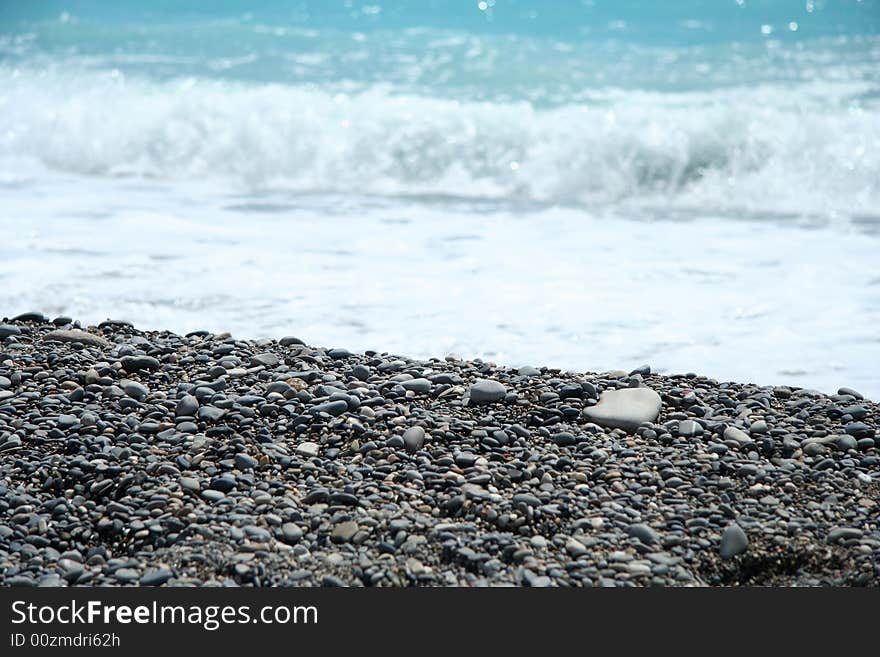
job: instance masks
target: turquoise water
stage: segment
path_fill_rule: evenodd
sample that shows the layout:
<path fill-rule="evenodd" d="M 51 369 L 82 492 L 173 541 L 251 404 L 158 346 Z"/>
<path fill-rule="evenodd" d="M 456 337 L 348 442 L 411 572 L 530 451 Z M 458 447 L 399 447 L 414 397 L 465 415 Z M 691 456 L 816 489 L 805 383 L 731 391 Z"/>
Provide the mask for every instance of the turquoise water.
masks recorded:
<path fill-rule="evenodd" d="M 233 330 L 252 337 L 299 331 L 315 342 L 433 356 L 440 351 L 581 369 L 634 367 L 646 361 L 662 369 L 827 389 L 847 383 L 879 397 L 880 266 L 880 0 L 636 1 L 110 2 L 84 1 L 0 2 L 0 221 L 7 230 L 0 247 L 1 311 L 55 310 L 93 321 L 119 315 L 158 328 Z"/>
<path fill-rule="evenodd" d="M 6 129 L 0 139 L 0 157 L 25 157 L 54 170 L 93 174 L 229 180 L 248 187 L 310 191 L 359 191 L 378 194 L 441 194 L 565 203 L 673 199 L 692 204 L 731 207 L 727 194 L 737 194 L 736 208 L 808 213 L 871 213 L 876 207 L 880 160 L 875 151 L 880 93 L 880 5 L 874 0 L 827 2 L 515 2 L 157 2 L 6 2 L 0 9 L 0 116 Z"/>

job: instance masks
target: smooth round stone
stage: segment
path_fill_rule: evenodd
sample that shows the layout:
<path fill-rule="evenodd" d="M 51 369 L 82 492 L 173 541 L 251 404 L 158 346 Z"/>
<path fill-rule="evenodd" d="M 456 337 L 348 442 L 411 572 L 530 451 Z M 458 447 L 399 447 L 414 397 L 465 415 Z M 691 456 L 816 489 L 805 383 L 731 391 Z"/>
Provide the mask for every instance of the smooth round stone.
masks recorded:
<path fill-rule="evenodd" d="M 209 489 L 201 492 L 201 497 L 208 501 L 213 503 L 217 502 L 221 500 L 225 497 L 225 494 L 218 490 Z"/>
<path fill-rule="evenodd" d="M 426 393 L 430 391 L 432 386 L 431 382 L 423 377 L 401 382 L 400 384 L 405 390 L 412 391 L 419 393 Z"/>
<path fill-rule="evenodd" d="M 471 386 L 469 395 L 471 404 L 493 403 L 503 400 L 507 393 L 505 386 L 497 381 L 486 379 L 480 379 Z"/>
<path fill-rule="evenodd" d="M 858 449 L 858 441 L 852 436 L 846 435 L 839 436 L 836 444 L 839 449 L 843 451 L 854 450 Z"/>
<path fill-rule="evenodd" d="M 144 401 L 149 394 L 149 390 L 142 384 L 138 382 L 129 380 L 124 380 L 122 383 L 122 388 L 126 395 L 138 401 Z"/>
<path fill-rule="evenodd" d="M 37 584 L 38 587 L 43 588 L 52 588 L 61 587 L 65 586 L 65 583 L 59 575 L 55 574 L 50 574 L 41 578 Z"/>
<path fill-rule="evenodd" d="M 332 529 L 330 538 L 333 543 L 345 543 L 350 541 L 359 530 L 358 524 L 353 521 L 346 521 L 336 524 Z"/>
<path fill-rule="evenodd" d="M 299 455 L 309 457 L 314 457 L 318 456 L 319 450 L 319 446 L 316 442 L 306 441 L 296 446 L 295 452 Z"/>
<path fill-rule="evenodd" d="M 423 428 L 419 426 L 414 426 L 407 429 L 403 435 L 403 440 L 406 450 L 411 453 L 415 452 L 421 449 L 424 443 L 426 433 Z"/>
<path fill-rule="evenodd" d="M 160 568 L 146 573 L 141 577 L 139 582 L 141 586 L 160 586 L 167 582 L 173 575 L 172 571 L 166 568 Z"/>
<path fill-rule="evenodd" d="M 49 321 L 47 317 L 43 313 L 37 312 L 27 312 L 19 315 L 11 319 L 16 322 L 26 322 L 45 323 Z"/>
<path fill-rule="evenodd" d="M 747 433 L 736 427 L 728 426 L 723 433 L 723 438 L 726 440 L 731 440 L 736 442 L 741 445 L 745 445 L 753 442 L 752 438 Z"/>
<path fill-rule="evenodd" d="M 258 460 L 245 453 L 240 452 L 235 455 L 234 462 L 235 467 L 240 470 L 249 470 L 258 466 Z"/>
<path fill-rule="evenodd" d="M 352 368 L 352 376 L 361 381 L 367 381 L 371 374 L 370 369 L 363 365 L 357 365 Z"/>
<path fill-rule="evenodd" d="M 125 371 L 132 373 L 146 370 L 153 371 L 160 369 L 161 365 L 156 358 L 148 356 L 126 356 L 120 359 L 120 363 Z"/>
<path fill-rule="evenodd" d="M 201 406 L 198 410 L 198 419 L 212 422 L 216 422 L 224 416 L 226 411 L 210 405 L 208 406 Z"/>
<path fill-rule="evenodd" d="M 541 500 L 537 497 L 529 493 L 520 493 L 512 496 L 511 501 L 515 504 L 524 504 L 528 506 L 535 507 L 539 506 L 541 504 Z"/>
<path fill-rule="evenodd" d="M 210 485 L 210 489 L 222 492 L 223 493 L 227 493 L 233 490 L 236 486 L 236 480 L 230 475 L 224 475 L 214 479 Z"/>
<path fill-rule="evenodd" d="M 871 438 L 862 438 L 857 441 L 858 448 L 861 450 L 866 451 L 874 447 L 876 443 L 875 439 Z"/>
<path fill-rule="evenodd" d="M 598 425 L 610 428 L 619 428 L 632 433 L 642 423 L 655 421 L 659 414 L 662 404 L 660 396 L 653 390 L 649 388 L 626 388 L 603 391 L 597 404 L 584 410 L 583 414 Z"/>
<path fill-rule="evenodd" d="M 687 437 L 693 437 L 702 434 L 703 432 L 702 426 L 692 420 L 682 420 L 678 426 L 678 432 L 680 436 Z"/>
<path fill-rule="evenodd" d="M 832 543 L 853 539 L 857 539 L 863 537 L 863 532 L 857 528 L 843 527 L 835 527 L 827 534 L 827 542 Z"/>
<path fill-rule="evenodd" d="M 273 368 L 280 364 L 280 358 L 274 354 L 266 352 L 268 353 L 262 353 L 251 357 L 250 364 L 253 367 L 262 366 L 268 368 Z"/>
<path fill-rule="evenodd" d="M 11 336 L 17 336 L 21 334 L 21 330 L 16 326 L 8 324 L 0 324 L 0 340 L 4 339 Z"/>
<path fill-rule="evenodd" d="M 178 417 L 186 416 L 191 417 L 195 416 L 199 408 L 199 403 L 196 397 L 187 394 L 180 399 L 175 410 L 175 415 Z"/>
<path fill-rule="evenodd" d="M 552 439 L 555 444 L 559 446 L 570 446 L 576 444 L 577 440 L 575 436 L 569 432 L 559 432 L 553 435 Z"/>
<path fill-rule="evenodd" d="M 646 544 L 651 544 L 655 543 L 659 540 L 656 532 L 648 526 L 640 523 L 629 525 L 628 531 L 628 535 L 637 539 Z"/>
<path fill-rule="evenodd" d="M 187 490 L 191 492 L 199 492 L 201 488 L 199 481 L 197 479 L 190 477 L 181 477 L 177 480 L 182 489 Z"/>
<path fill-rule="evenodd" d="M 281 529 L 284 542 L 292 545 L 298 543 L 301 539 L 303 535 L 302 529 L 296 523 L 285 523 Z"/>
<path fill-rule="evenodd" d="M 848 395 L 854 397 L 855 399 L 862 400 L 864 399 L 863 395 L 857 391 L 851 388 L 846 387 L 842 387 L 838 389 L 838 395 Z"/>
<path fill-rule="evenodd" d="M 347 411 L 348 409 L 348 402 L 341 400 L 330 401 L 311 407 L 310 412 L 314 414 L 325 413 L 334 416 L 338 416 Z"/>
<path fill-rule="evenodd" d="M 120 568 L 119 570 L 115 571 L 113 576 L 119 581 L 125 583 L 131 582 L 140 579 L 140 574 L 137 570 L 130 568 Z"/>
<path fill-rule="evenodd" d="M 523 366 L 517 369 L 518 375 L 525 377 L 540 376 L 541 373 L 540 370 L 532 366 Z"/>
<path fill-rule="evenodd" d="M 723 559 L 728 559 L 744 552 L 748 547 L 749 542 L 747 536 L 741 527 L 735 523 L 730 523 L 722 534 L 720 544 L 720 554 Z"/>
<path fill-rule="evenodd" d="M 862 422 L 850 422 L 845 427 L 845 432 L 850 435 L 858 439 L 867 437 L 872 438 L 875 436 L 875 429 Z"/>

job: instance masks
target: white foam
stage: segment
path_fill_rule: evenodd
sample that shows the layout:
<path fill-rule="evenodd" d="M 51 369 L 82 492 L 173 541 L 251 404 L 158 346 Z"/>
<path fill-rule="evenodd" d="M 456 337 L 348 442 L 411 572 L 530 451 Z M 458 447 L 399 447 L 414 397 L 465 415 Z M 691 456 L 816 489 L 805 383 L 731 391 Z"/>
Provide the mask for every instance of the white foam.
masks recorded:
<path fill-rule="evenodd" d="M 445 195 L 561 203 L 619 203 L 676 205 L 718 210 L 839 214 L 875 213 L 880 202 L 880 108 L 859 96 L 871 90 L 862 82 L 766 86 L 695 93 L 601 92 L 587 103 L 542 109 L 525 102 L 466 102 L 397 93 L 383 86 L 349 96 L 313 87 L 191 79 L 156 82 L 109 73 L 63 70 L 41 71 L 0 67 L 0 179 L 16 180 L 23 158 L 52 170 L 98 176 L 139 176 L 165 179 L 223 181 L 245 189 L 282 189 L 303 192 L 352 192 L 385 195 Z"/>

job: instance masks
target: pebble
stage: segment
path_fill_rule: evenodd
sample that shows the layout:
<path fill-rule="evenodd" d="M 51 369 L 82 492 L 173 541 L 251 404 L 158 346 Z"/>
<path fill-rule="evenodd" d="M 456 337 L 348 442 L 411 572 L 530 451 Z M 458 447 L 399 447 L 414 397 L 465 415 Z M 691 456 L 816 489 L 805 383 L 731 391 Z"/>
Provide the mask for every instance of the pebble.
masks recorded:
<path fill-rule="evenodd" d="M 196 397 L 186 394 L 181 397 L 176 406 L 175 413 L 176 417 L 180 417 L 184 416 L 191 417 L 195 416 L 199 408 L 199 403 Z"/>
<path fill-rule="evenodd" d="M 173 577 L 173 572 L 166 568 L 160 568 L 146 572 L 140 579 L 139 582 L 141 586 L 160 586 L 164 584 Z"/>
<path fill-rule="evenodd" d="M 43 339 L 48 341 L 69 342 L 78 342 L 85 345 L 102 348 L 109 348 L 110 344 L 106 339 L 98 335 L 78 329 L 60 329 L 51 331 L 44 335 Z"/>
<path fill-rule="evenodd" d="M 469 394 L 469 399 L 472 404 L 485 404 L 498 402 L 504 399 L 507 393 L 506 387 L 498 381 L 483 379 L 479 379 L 470 387 Z"/>
<path fill-rule="evenodd" d="M 720 554 L 723 559 L 729 559 L 746 551 L 749 544 L 748 537 L 742 528 L 737 523 L 732 523 L 727 526 L 722 534 L 720 544 Z"/>
<path fill-rule="evenodd" d="M 599 401 L 596 405 L 586 408 L 583 412 L 586 417 L 600 426 L 612 428 L 619 428 L 632 433 L 640 424 L 657 420 L 662 404 L 660 397 L 654 390 L 647 388 L 626 388 L 620 389 L 607 390 L 601 394 Z"/>
<path fill-rule="evenodd" d="M 407 451 L 411 453 L 417 452 L 419 450 L 423 447 L 425 439 L 425 432 L 423 428 L 418 426 L 408 428 L 403 435 L 403 441 Z"/>
<path fill-rule="evenodd" d="M 735 442 L 742 446 L 747 445 L 754 442 L 752 438 L 747 433 L 736 427 L 733 426 L 729 426 L 724 429 L 723 436 L 724 440 L 730 440 Z"/>
<path fill-rule="evenodd" d="M 645 524 L 638 523 L 629 525 L 628 532 L 629 536 L 635 537 L 645 544 L 653 544 L 658 542 L 659 538 L 656 532 Z"/>
<path fill-rule="evenodd" d="M 432 385 L 430 381 L 424 378 L 417 378 L 410 380 L 404 381 L 400 384 L 404 389 L 419 393 L 426 393 L 430 391 L 432 387 Z"/>
<path fill-rule="evenodd" d="M 199 330 L 185 337 L 168 332 L 145 332 L 115 321 L 83 332 L 98 344 L 48 339 L 60 325 L 23 319 L 4 322 L 21 330 L 6 338 L 0 364 L 0 585 L 363 586 L 487 586 L 880 585 L 880 533 L 876 487 L 880 481 L 880 455 L 875 439 L 880 406 L 846 391 L 834 396 L 796 388 L 720 381 L 694 374 L 664 376 L 645 368 L 607 373 L 569 372 L 551 368 L 510 368 L 461 358 L 419 360 L 370 351 L 361 354 L 307 345 L 300 340 L 248 340 Z M 602 418 L 618 397 L 618 417 Z M 746 542 L 748 560 L 734 557 Z M 496 392 L 480 398 L 483 385 Z"/>
<path fill-rule="evenodd" d="M 136 381 L 125 380 L 121 382 L 122 390 L 130 397 L 138 401 L 144 401 L 150 393 L 146 386 Z"/>
<path fill-rule="evenodd" d="M 240 470 L 249 470 L 258 466 L 259 464 L 258 460 L 247 454 L 239 452 L 235 455 L 234 462 L 236 468 Z"/>
<path fill-rule="evenodd" d="M 348 543 L 355 535 L 359 529 L 357 523 L 353 521 L 345 521 L 334 526 L 330 536 L 332 543 Z"/>
<path fill-rule="evenodd" d="M 0 324 L 0 341 L 8 337 L 13 336 L 17 336 L 21 334 L 21 330 L 17 326 L 6 324 Z"/>
<path fill-rule="evenodd" d="M 282 532 L 285 543 L 296 544 L 303 538 L 303 530 L 295 523 L 285 523 L 282 527 Z"/>

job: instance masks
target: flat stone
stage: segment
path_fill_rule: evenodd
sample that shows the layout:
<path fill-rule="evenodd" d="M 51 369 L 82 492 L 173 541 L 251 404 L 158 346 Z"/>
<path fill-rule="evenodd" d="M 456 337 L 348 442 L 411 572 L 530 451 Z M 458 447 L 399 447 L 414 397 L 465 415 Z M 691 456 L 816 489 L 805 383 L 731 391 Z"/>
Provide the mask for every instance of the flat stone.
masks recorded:
<path fill-rule="evenodd" d="M 334 526 L 330 538 L 333 543 L 345 543 L 351 540 L 358 531 L 360 529 L 355 521 L 345 521 Z"/>
<path fill-rule="evenodd" d="M 298 444 L 295 450 L 296 454 L 303 456 L 310 457 L 314 457 L 318 456 L 319 451 L 319 447 L 317 443 L 309 441 Z"/>
<path fill-rule="evenodd" d="M 47 317 L 43 313 L 37 312 L 28 312 L 15 316 L 17 317 L 12 318 L 12 322 L 26 322 L 45 323 L 49 321 Z"/>
<path fill-rule="evenodd" d="M 264 353 L 258 354 L 252 357 L 250 363 L 252 367 L 259 366 L 263 366 L 269 368 L 273 368 L 280 364 L 280 359 L 274 354 L 266 352 L 268 353 Z"/>
<path fill-rule="evenodd" d="M 222 418 L 225 415 L 226 411 L 209 405 L 207 406 L 203 406 L 198 409 L 198 419 L 215 422 Z"/>
<path fill-rule="evenodd" d="M 130 397 L 138 401 L 144 401 L 149 394 L 149 390 L 142 384 L 138 382 L 129 380 L 123 380 L 121 383 L 122 390 Z"/>
<path fill-rule="evenodd" d="M 115 571 L 114 576 L 118 581 L 125 583 L 131 582 L 140 579 L 140 573 L 136 570 L 132 568 L 120 568 L 119 570 Z"/>
<path fill-rule="evenodd" d="M 161 364 L 156 358 L 148 356 L 125 356 L 120 359 L 121 365 L 126 372 L 132 373 L 146 370 L 153 371 L 160 369 Z"/>
<path fill-rule="evenodd" d="M 334 416 L 338 416 L 340 415 L 348 410 L 348 403 L 341 400 L 330 401 L 313 406 L 309 411 L 314 414 L 325 413 Z"/>
<path fill-rule="evenodd" d="M 745 445 L 754 442 L 752 438 L 747 433 L 736 427 L 728 426 L 723 433 L 723 438 L 726 440 L 731 440 L 736 442 L 741 445 Z"/>
<path fill-rule="evenodd" d="M 639 523 L 629 525 L 628 532 L 629 536 L 637 538 L 643 543 L 648 545 L 656 543 L 659 539 L 657 533 L 647 525 Z"/>
<path fill-rule="evenodd" d="M 470 403 L 474 404 L 491 403 L 498 402 L 504 399 L 507 393 L 505 386 L 497 381 L 486 379 L 479 379 L 470 387 Z"/>
<path fill-rule="evenodd" d="M 853 539 L 857 539 L 863 537 L 863 532 L 857 528 L 843 527 L 835 527 L 827 534 L 827 542 L 832 543 Z"/>
<path fill-rule="evenodd" d="M 235 467 L 240 470 L 248 470 L 257 467 L 258 463 L 257 459 L 245 453 L 240 452 L 235 455 L 234 460 Z"/>
<path fill-rule="evenodd" d="M 687 437 L 693 437 L 702 434 L 703 430 L 701 425 L 693 420 L 682 420 L 678 426 L 678 432 L 680 436 Z"/>
<path fill-rule="evenodd" d="M 65 342 L 78 342 L 86 345 L 106 348 L 110 346 L 110 342 L 100 336 L 78 329 L 60 329 L 51 331 L 44 336 L 43 340 Z"/>
<path fill-rule="evenodd" d="M 583 410 L 583 414 L 592 421 L 601 426 L 609 428 L 619 428 L 632 433 L 643 422 L 652 422 L 657 419 L 662 405 L 660 397 L 654 390 L 647 388 L 628 388 L 616 390 L 607 390 L 601 394 L 598 404 Z"/>
<path fill-rule="evenodd" d="M 191 492 L 196 492 L 200 491 L 201 487 L 199 481 L 192 477 L 181 477 L 177 480 L 183 490 L 187 490 Z"/>
<path fill-rule="evenodd" d="M 588 554 L 588 550 L 585 545 L 573 537 L 569 537 L 566 541 L 565 546 L 566 551 L 574 558 L 576 559 L 581 556 Z"/>
<path fill-rule="evenodd" d="M 8 324 L 0 324 L 0 340 L 4 339 L 7 337 L 20 335 L 21 331 L 18 327 Z"/>
<path fill-rule="evenodd" d="M 160 586 L 167 582 L 173 575 L 172 571 L 166 568 L 160 568 L 146 573 L 141 577 L 139 582 L 141 586 Z"/>
<path fill-rule="evenodd" d="M 432 386 L 431 382 L 423 377 L 401 382 L 400 384 L 404 389 L 420 393 L 426 393 L 430 391 Z"/>

